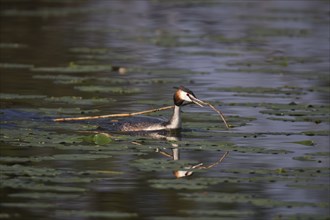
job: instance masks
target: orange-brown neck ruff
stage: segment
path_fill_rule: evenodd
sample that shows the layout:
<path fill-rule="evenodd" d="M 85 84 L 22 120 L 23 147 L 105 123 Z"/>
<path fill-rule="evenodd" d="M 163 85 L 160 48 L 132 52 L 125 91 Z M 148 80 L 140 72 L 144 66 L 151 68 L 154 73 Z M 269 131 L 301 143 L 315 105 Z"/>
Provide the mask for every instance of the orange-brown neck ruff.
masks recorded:
<path fill-rule="evenodd" d="M 174 104 L 177 106 L 181 106 L 183 104 L 184 100 L 182 99 L 181 98 L 181 93 L 180 95 L 181 91 L 179 90 L 177 90 L 174 95 L 173 98 Z"/>

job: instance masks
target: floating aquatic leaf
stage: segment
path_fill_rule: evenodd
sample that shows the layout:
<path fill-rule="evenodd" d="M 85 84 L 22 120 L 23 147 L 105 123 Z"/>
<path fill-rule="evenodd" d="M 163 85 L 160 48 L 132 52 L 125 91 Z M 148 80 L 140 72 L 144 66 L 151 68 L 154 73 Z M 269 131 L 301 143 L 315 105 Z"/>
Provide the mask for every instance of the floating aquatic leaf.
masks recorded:
<path fill-rule="evenodd" d="M 252 36 L 259 37 L 307 37 L 310 33 L 311 32 L 307 29 L 301 29 L 295 28 L 297 29 L 292 28 L 288 29 L 289 28 L 273 28 L 259 27 L 250 30 Z"/>
<path fill-rule="evenodd" d="M 109 211 L 97 211 L 71 210 L 57 210 L 55 214 L 56 216 L 61 217 L 81 218 L 108 218 L 106 219 L 113 218 L 131 218 L 138 217 L 138 214 L 134 213 L 123 212 Z"/>
<path fill-rule="evenodd" d="M 47 208 L 52 208 L 58 206 L 54 203 L 38 203 L 31 202 L 27 203 L 0 203 L 0 207 L 4 207 L 19 208 L 36 208 L 40 209 Z"/>
<path fill-rule="evenodd" d="M 0 48 L 10 49 L 25 48 L 27 47 L 27 45 L 19 43 L 0 43 Z"/>
<path fill-rule="evenodd" d="M 31 64 L 26 64 L 10 63 L 0 63 L 0 68 L 16 69 L 27 68 L 32 68 L 35 66 Z"/>
<path fill-rule="evenodd" d="M 288 87 L 284 86 L 284 87 L 275 88 L 263 87 L 230 87 L 212 88 L 209 89 L 213 90 L 226 92 L 245 93 L 252 93 L 265 94 L 269 93 L 274 94 L 285 94 L 287 95 L 292 94 L 296 95 L 300 94 L 304 94 L 303 93 L 301 88 L 292 87 Z"/>
<path fill-rule="evenodd" d="M 321 130 L 317 131 L 308 131 L 300 132 L 303 134 L 309 136 L 328 136 L 330 134 L 330 130 Z"/>
<path fill-rule="evenodd" d="M 206 51 L 202 51 L 186 52 L 180 51 L 179 54 L 181 54 L 191 56 L 202 56 L 219 57 L 234 57 L 242 55 L 238 52 L 222 52 Z"/>
<path fill-rule="evenodd" d="M 80 196 L 79 194 L 66 193 L 64 194 L 57 193 L 39 192 L 27 192 L 25 193 L 17 193 L 9 194 L 9 197 L 15 198 L 19 198 L 36 199 L 71 199 L 76 198 Z"/>
<path fill-rule="evenodd" d="M 298 144 L 299 144 L 307 146 L 314 146 L 314 144 L 315 146 L 314 141 L 310 140 L 303 140 L 301 141 L 292 142 Z"/>
<path fill-rule="evenodd" d="M 7 174 L 12 175 L 10 174 L 20 175 L 31 176 L 29 175 L 36 176 L 56 176 L 62 173 L 61 172 L 61 171 L 49 168 L 41 168 L 25 166 L 17 165 L 8 166 L 10 165 L 4 165 L 0 164 L 1 172 L 3 174 Z"/>
<path fill-rule="evenodd" d="M 0 96 L 1 99 L 8 99 L 6 100 L 15 99 L 41 99 L 47 97 L 44 95 L 29 95 L 13 94 L 5 93 L 1 93 Z"/>
<path fill-rule="evenodd" d="M 61 74 L 57 75 L 53 75 L 43 74 L 41 75 L 34 75 L 33 78 L 38 79 L 48 79 L 53 80 L 55 84 L 78 84 L 83 83 L 86 81 L 91 80 L 91 77 L 81 76 L 63 75 Z"/>
<path fill-rule="evenodd" d="M 61 97 L 48 97 L 44 99 L 45 101 L 54 102 L 58 102 L 71 104 L 78 105 L 88 105 L 101 104 L 110 103 L 115 101 L 114 99 L 104 98 L 99 98 L 83 99 L 82 97 L 72 96 L 65 96 Z"/>
<path fill-rule="evenodd" d="M 99 133 L 94 135 L 93 135 L 92 139 L 95 144 L 100 145 L 105 145 L 112 142 L 113 141 L 111 136 L 109 134 L 105 133 Z"/>
<path fill-rule="evenodd" d="M 306 155 L 305 156 L 293 157 L 294 160 L 305 161 L 315 161 L 314 157 Z"/>
<path fill-rule="evenodd" d="M 120 94 L 126 94 L 137 93 L 141 91 L 139 88 L 129 88 L 119 87 L 101 86 L 75 86 L 74 88 L 81 91 L 88 92 L 108 92 Z"/>
<path fill-rule="evenodd" d="M 105 10 L 106 9 L 94 8 L 87 8 L 75 7 L 73 8 L 60 8 L 62 9 L 54 8 L 39 8 L 34 10 L 14 9 L 9 9 L 1 11 L 0 15 L 3 16 L 12 16 L 16 17 L 20 16 L 27 17 L 50 17 L 67 16 L 73 14 L 81 14 Z"/>
<path fill-rule="evenodd" d="M 47 72 L 66 73 L 86 73 L 95 72 L 108 71 L 112 71 L 113 69 L 111 65 L 78 65 L 74 64 L 76 65 L 70 65 L 66 67 L 35 67 L 31 68 L 31 71 L 43 72 Z"/>
<path fill-rule="evenodd" d="M 223 180 L 210 178 L 203 178 L 187 179 L 181 178 L 179 179 L 159 179 L 149 180 L 149 184 L 150 183 L 152 187 L 159 189 L 180 189 L 178 190 L 185 189 L 192 190 L 205 189 L 212 185 L 218 184 L 223 182 Z"/>
<path fill-rule="evenodd" d="M 233 210 L 234 211 L 226 210 L 202 210 L 196 209 L 198 210 L 180 210 L 180 213 L 183 213 L 188 214 L 192 216 L 198 216 L 202 217 L 209 216 L 218 216 L 227 217 L 228 219 L 229 215 L 231 217 L 238 217 L 242 218 L 244 217 L 253 215 L 256 212 L 251 211 L 239 210 L 241 211 Z"/>
<path fill-rule="evenodd" d="M 312 153 L 307 153 L 307 155 L 316 156 L 330 156 L 330 152 L 316 152 Z"/>
<path fill-rule="evenodd" d="M 39 108 L 39 112 L 44 114 L 52 116 L 60 114 L 81 114 L 94 113 L 100 111 L 96 109 L 82 110 L 81 108 L 75 107 L 77 108 Z"/>
<path fill-rule="evenodd" d="M 159 75 L 164 76 L 164 75 L 168 77 L 171 76 L 185 75 L 185 74 L 189 75 L 198 74 L 208 74 L 207 72 L 195 71 L 188 69 L 184 69 L 166 68 L 160 69 L 142 68 L 137 67 L 133 68 L 129 68 L 128 71 L 131 72 L 140 72 L 145 73 L 149 75 Z"/>
<path fill-rule="evenodd" d="M 95 54 L 104 54 L 112 50 L 108 48 L 97 48 L 81 47 L 77 47 L 75 48 L 70 48 L 70 50 L 69 51 L 73 53 L 77 53 L 81 54 L 79 53 Z"/>
<path fill-rule="evenodd" d="M 214 203 L 245 203 L 250 204 L 255 206 L 266 207 L 289 207 L 287 206 L 294 207 L 326 207 L 330 204 L 322 203 L 305 202 L 293 201 L 283 201 L 264 198 L 259 198 L 252 194 L 234 193 L 223 193 L 211 192 L 209 193 L 181 193 L 179 194 L 185 198 L 183 199 L 192 200 L 197 202 Z"/>
<path fill-rule="evenodd" d="M 208 38 L 216 42 L 229 44 L 242 43 L 253 43 L 260 42 L 260 40 L 256 40 L 255 38 L 249 37 L 235 37 L 237 38 L 232 37 L 232 38 L 224 36 L 225 35 L 212 35 L 207 37 L 210 37 Z"/>

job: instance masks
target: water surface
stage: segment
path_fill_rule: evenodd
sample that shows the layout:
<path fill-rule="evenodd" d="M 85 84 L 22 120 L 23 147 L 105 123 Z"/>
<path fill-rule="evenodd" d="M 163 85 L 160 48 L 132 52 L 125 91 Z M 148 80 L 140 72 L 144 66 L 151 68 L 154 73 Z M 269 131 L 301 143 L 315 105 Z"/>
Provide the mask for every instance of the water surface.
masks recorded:
<path fill-rule="evenodd" d="M 181 1 L 53 1 L 43 0 L 38 2 L 1 0 L 0 25 L 1 153 L 0 157 L 1 183 L 1 218 L 18 219 L 156 219 L 223 219 L 329 219 L 329 6 L 327 1 Z M 198 98 L 212 103 L 223 111 L 232 127 L 228 131 L 213 110 L 196 106 L 184 107 L 182 132 L 178 135 L 153 136 L 113 133 L 98 129 L 98 121 L 87 121 L 56 123 L 51 118 L 141 111 L 172 104 L 173 86 L 184 85 L 193 91 Z M 227 150 L 230 154 L 219 164 L 208 169 L 194 169 L 192 176 L 176 179 L 173 173 L 201 163 L 206 166 L 216 163 Z M 172 111 L 163 111 L 150 115 L 168 118 Z M 179 161 L 165 155 L 179 154 Z"/>

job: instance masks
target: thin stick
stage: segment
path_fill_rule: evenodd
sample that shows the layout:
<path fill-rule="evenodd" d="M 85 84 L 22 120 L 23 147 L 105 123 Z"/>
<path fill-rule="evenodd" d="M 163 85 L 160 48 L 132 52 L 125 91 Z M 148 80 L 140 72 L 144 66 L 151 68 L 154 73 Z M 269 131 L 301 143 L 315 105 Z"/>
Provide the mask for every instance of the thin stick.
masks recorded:
<path fill-rule="evenodd" d="M 211 108 L 218 113 L 222 120 L 225 124 L 225 125 L 227 128 L 228 130 L 229 128 L 229 127 L 228 123 L 227 123 L 225 118 L 221 111 L 217 109 L 211 104 L 207 102 L 202 101 L 205 102 L 203 103 L 207 105 Z"/>
<path fill-rule="evenodd" d="M 104 118 L 121 117 L 129 117 L 137 115 L 149 113 L 165 110 L 170 109 L 175 107 L 173 106 L 166 106 L 160 108 L 148 110 L 138 112 L 128 113 L 111 114 L 107 115 L 93 116 L 77 117 L 71 118 L 57 118 L 52 120 L 56 122 L 71 121 L 82 120 L 99 119 Z"/>
<path fill-rule="evenodd" d="M 173 106 L 166 106 L 164 107 L 153 109 L 137 112 L 129 113 L 122 113 L 105 115 L 93 116 L 76 117 L 70 118 L 58 118 L 52 120 L 56 122 L 71 121 L 85 120 L 98 119 L 106 118 L 123 117 L 129 117 L 144 114 L 160 111 L 170 109 L 175 107 Z M 204 105 L 206 105 L 218 113 L 227 128 L 229 128 L 229 126 L 224 116 L 221 111 L 217 109 L 211 104 L 207 102 L 202 101 Z M 183 105 L 191 104 L 192 103 L 187 103 Z"/>

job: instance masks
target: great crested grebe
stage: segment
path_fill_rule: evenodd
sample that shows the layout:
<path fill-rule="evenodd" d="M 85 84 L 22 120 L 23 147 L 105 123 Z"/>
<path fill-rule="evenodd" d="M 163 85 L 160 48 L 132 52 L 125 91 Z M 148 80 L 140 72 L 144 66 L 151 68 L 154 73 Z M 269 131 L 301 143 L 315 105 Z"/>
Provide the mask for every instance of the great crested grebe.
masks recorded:
<path fill-rule="evenodd" d="M 157 118 L 145 117 L 141 117 L 137 118 L 132 121 L 125 121 L 120 123 L 118 130 L 123 131 L 149 131 L 172 130 L 181 129 L 181 108 L 184 102 L 194 103 L 202 107 L 203 107 L 204 102 L 196 98 L 196 97 L 192 91 L 182 86 L 180 86 L 176 91 L 173 96 L 174 106 L 174 110 L 171 118 L 168 122 Z"/>

